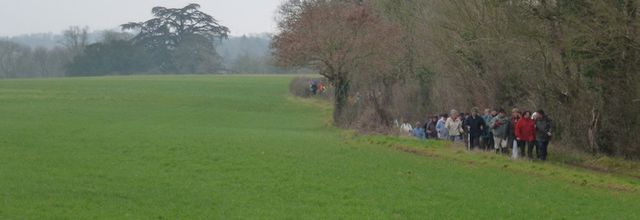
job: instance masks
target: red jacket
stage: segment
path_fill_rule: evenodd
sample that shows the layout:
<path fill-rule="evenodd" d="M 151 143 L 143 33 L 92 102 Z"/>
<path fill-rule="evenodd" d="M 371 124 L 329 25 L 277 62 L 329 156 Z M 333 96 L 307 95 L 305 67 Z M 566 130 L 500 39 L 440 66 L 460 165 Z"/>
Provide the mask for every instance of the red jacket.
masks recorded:
<path fill-rule="evenodd" d="M 535 135 L 536 130 L 535 129 L 535 121 L 531 119 L 527 118 L 522 118 L 524 119 L 519 120 L 516 126 L 515 133 L 517 138 L 523 141 L 534 141 L 536 140 Z"/>

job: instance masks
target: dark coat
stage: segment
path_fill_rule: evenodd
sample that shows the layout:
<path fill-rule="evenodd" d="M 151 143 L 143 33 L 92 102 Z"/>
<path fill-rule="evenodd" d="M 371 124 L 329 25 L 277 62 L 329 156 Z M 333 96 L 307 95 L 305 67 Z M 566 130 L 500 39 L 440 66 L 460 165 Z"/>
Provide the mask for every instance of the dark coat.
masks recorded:
<path fill-rule="evenodd" d="M 537 120 L 536 121 L 536 140 L 539 141 L 544 141 L 542 142 L 550 141 L 551 137 L 551 136 L 548 134 L 553 132 L 553 125 L 551 120 L 545 117 L 543 119 Z"/>
<path fill-rule="evenodd" d="M 438 131 L 436 128 L 437 121 L 430 121 L 427 125 L 425 129 L 424 129 L 427 133 L 427 137 L 435 139 L 436 138 L 438 138 Z"/>
<path fill-rule="evenodd" d="M 436 127 L 437 122 L 429 121 L 423 126 L 423 127 L 425 131 L 426 137 L 432 139 L 434 139 L 438 137 Z"/>
<path fill-rule="evenodd" d="M 486 129 L 486 125 L 484 119 L 480 116 L 475 116 L 477 117 L 469 116 L 465 121 L 464 127 L 469 129 L 468 130 L 469 134 L 473 137 L 479 137 L 484 133 L 482 132 Z"/>

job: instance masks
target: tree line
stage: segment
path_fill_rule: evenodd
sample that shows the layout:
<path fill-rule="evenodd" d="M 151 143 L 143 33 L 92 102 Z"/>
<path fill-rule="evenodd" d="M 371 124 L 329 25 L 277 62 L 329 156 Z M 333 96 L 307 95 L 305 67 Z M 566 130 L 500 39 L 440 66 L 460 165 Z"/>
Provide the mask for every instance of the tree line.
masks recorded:
<path fill-rule="evenodd" d="M 639 0 L 604 1 L 598 0 L 538 0 L 520 1 L 498 0 L 288 0 L 278 10 L 278 32 L 272 43 L 279 64 L 286 66 L 310 66 L 315 68 L 336 87 L 334 120 L 337 125 L 371 131 L 388 131 L 395 119 L 420 120 L 429 115 L 446 112 L 450 109 L 470 109 L 475 106 L 500 108 L 545 109 L 557 126 L 555 140 L 564 146 L 595 154 L 615 155 L 630 158 L 640 158 L 640 136 L 632 134 L 640 129 L 640 87 L 638 70 L 640 66 Z"/>
<path fill-rule="evenodd" d="M 74 57 L 80 54 L 84 47 L 88 44 L 89 38 L 88 28 L 82 28 L 77 26 L 73 26 L 63 32 L 60 38 L 59 45 L 51 48 L 41 45 L 34 48 L 30 46 L 7 39 L 0 40 L 0 78 L 47 77 L 63 76 L 67 74 L 67 69 L 65 65 L 71 62 Z M 31 37 L 28 41 L 34 41 Z"/>
<path fill-rule="evenodd" d="M 61 36 L 41 35 L 31 35 L 20 38 L 0 40 L 0 78 L 70 76 L 124 75 L 135 74 L 167 74 L 232 73 L 289 73 L 291 69 L 277 67 L 273 64 L 269 49 L 270 35 L 229 37 L 230 30 L 211 16 L 199 10 L 199 4 L 191 4 L 181 8 L 156 7 L 151 10 L 155 18 L 142 22 L 133 22 L 122 25 L 122 31 L 103 31 L 98 34 L 89 31 L 88 27 L 71 27 L 63 32 Z M 25 43 L 29 43 L 40 46 L 33 48 Z"/>

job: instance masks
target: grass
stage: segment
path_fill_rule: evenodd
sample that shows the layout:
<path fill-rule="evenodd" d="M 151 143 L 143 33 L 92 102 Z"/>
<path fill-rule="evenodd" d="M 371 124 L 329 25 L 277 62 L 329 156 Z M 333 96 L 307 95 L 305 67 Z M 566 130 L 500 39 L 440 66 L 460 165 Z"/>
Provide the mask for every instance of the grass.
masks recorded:
<path fill-rule="evenodd" d="M 325 105 L 288 97 L 287 86 L 292 77 L 227 76 L 143 76 L 139 77 L 117 77 L 0 81 L 0 219 L 325 219 L 346 218 L 403 219 L 521 219 L 640 219 L 640 197 L 638 180 L 548 164 L 516 162 L 482 153 L 468 153 L 440 142 L 419 142 L 407 139 L 357 135 L 331 127 L 328 122 L 330 109 Z"/>
<path fill-rule="evenodd" d="M 615 173 L 640 179 L 640 161 L 630 160 L 626 160 L 619 158 L 596 154 L 596 155 L 589 154 L 573 149 L 564 148 L 560 146 L 551 146 L 551 152 L 554 156 L 551 158 L 551 162 L 562 165 L 566 165 L 608 173 Z"/>
<path fill-rule="evenodd" d="M 442 142 L 420 141 L 409 138 L 404 138 L 381 136 L 363 136 L 361 137 L 354 137 L 353 140 L 372 144 L 384 145 L 397 150 L 427 157 L 444 159 L 454 161 L 474 167 L 487 168 L 497 168 L 502 170 L 521 174 L 525 174 L 542 178 L 561 180 L 583 187 L 600 188 L 623 192 L 635 192 L 640 191 L 640 179 L 624 172 L 617 172 L 613 170 L 610 172 L 606 172 L 588 167 L 577 166 L 573 164 L 553 160 L 549 162 L 534 161 L 526 159 L 511 160 L 508 155 L 498 155 L 493 152 L 487 152 L 476 150 L 471 152 L 467 151 L 462 144 L 452 144 L 448 142 Z M 618 159 L 610 159 L 619 163 Z M 589 172 L 594 170 L 600 172 Z"/>

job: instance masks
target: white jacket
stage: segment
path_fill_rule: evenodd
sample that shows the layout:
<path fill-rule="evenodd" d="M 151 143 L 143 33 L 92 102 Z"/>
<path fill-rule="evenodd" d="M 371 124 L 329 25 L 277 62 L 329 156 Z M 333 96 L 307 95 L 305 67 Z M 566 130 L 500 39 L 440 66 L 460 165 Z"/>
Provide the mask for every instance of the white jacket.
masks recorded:
<path fill-rule="evenodd" d="M 403 134 L 408 135 L 412 134 L 411 133 L 412 128 L 413 129 L 411 125 L 408 123 L 403 123 L 400 128 L 403 133 Z"/>
<path fill-rule="evenodd" d="M 462 125 L 462 121 L 459 119 L 454 120 L 450 117 L 451 118 L 448 118 L 445 124 L 445 126 L 447 129 L 449 133 L 449 136 L 459 136 L 461 135 Z"/>

